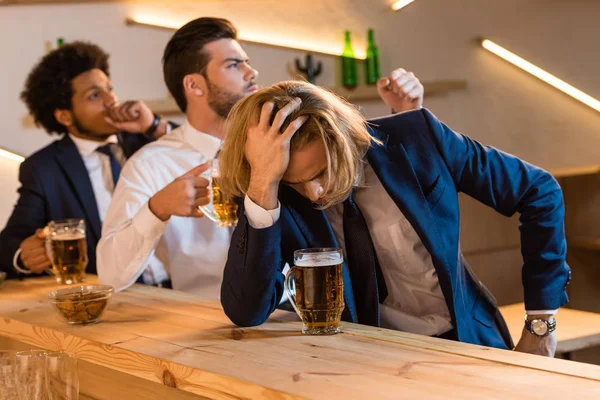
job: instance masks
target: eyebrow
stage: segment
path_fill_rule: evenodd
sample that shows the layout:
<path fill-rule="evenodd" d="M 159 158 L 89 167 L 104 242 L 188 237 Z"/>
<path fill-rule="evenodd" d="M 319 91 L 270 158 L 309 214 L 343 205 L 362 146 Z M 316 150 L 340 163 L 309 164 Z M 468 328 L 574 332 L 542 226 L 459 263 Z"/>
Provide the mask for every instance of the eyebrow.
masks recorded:
<path fill-rule="evenodd" d="M 249 62 L 249 59 L 247 58 L 243 58 L 245 59 L 240 58 L 230 57 L 231 58 L 227 58 L 221 63 L 224 64 L 230 62 Z"/>
<path fill-rule="evenodd" d="M 84 96 L 85 95 L 90 91 L 93 90 L 97 90 L 101 89 L 101 87 L 97 85 L 93 85 L 89 87 L 81 92 Z M 107 86 L 112 86 L 112 84 L 111 82 L 107 82 Z"/>
<path fill-rule="evenodd" d="M 327 168 L 324 168 L 316 174 L 311 178 L 304 180 L 293 182 L 286 181 L 282 179 L 281 182 L 287 185 L 301 184 L 302 183 L 309 182 L 317 178 L 325 173 L 326 169 Z"/>

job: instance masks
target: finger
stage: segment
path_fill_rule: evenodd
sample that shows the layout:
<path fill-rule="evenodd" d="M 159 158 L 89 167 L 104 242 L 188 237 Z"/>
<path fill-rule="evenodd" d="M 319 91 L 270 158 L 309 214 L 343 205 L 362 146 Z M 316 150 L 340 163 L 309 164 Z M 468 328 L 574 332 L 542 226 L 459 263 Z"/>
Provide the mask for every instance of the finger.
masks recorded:
<path fill-rule="evenodd" d="M 419 83 L 415 81 L 409 81 L 400 87 L 400 90 L 406 94 L 410 93 L 411 91 L 417 87 L 418 87 Z"/>
<path fill-rule="evenodd" d="M 23 261 L 24 265 L 31 270 L 38 269 L 42 269 L 46 268 L 51 265 L 51 264 L 50 260 L 46 257 L 38 257 L 36 258 L 31 260 L 27 262 Z"/>
<path fill-rule="evenodd" d="M 40 239 L 45 239 L 47 235 L 46 231 L 45 233 L 45 228 L 43 229 L 38 228 L 35 232 L 35 236 Z"/>
<path fill-rule="evenodd" d="M 106 123 L 115 128 L 120 129 L 120 123 L 114 120 L 109 116 L 105 116 L 104 119 Z"/>
<path fill-rule="evenodd" d="M 130 104 L 127 104 L 124 108 L 123 112 L 128 119 L 128 120 L 133 121 L 138 120 L 140 115 L 139 111 L 139 107 L 137 103 L 138 102 L 127 102 Z"/>
<path fill-rule="evenodd" d="M 194 188 L 207 188 L 209 185 L 210 187 L 210 181 L 207 179 L 201 176 L 197 176 L 193 177 L 191 182 Z"/>
<path fill-rule="evenodd" d="M 263 128 L 264 131 L 267 131 L 269 127 L 269 123 L 270 117 L 274 107 L 274 103 L 270 101 L 265 103 L 262 107 L 261 112 L 259 119 L 258 126 L 262 128 Z"/>
<path fill-rule="evenodd" d="M 405 94 L 401 87 L 400 88 L 396 83 L 392 84 L 392 90 L 398 97 L 398 98 L 402 99 L 405 97 L 406 93 Z"/>
<path fill-rule="evenodd" d="M 46 256 L 46 250 L 42 243 L 40 245 L 30 249 L 23 249 L 21 259 L 24 261 L 28 261 L 40 256 Z"/>
<path fill-rule="evenodd" d="M 108 116 L 115 122 L 121 122 L 121 119 L 119 111 L 120 108 L 121 107 L 117 105 L 108 110 Z"/>
<path fill-rule="evenodd" d="M 194 198 L 198 199 L 203 197 L 207 197 L 210 198 L 210 196 L 211 190 L 208 188 L 206 187 L 196 188 L 195 191 Z"/>
<path fill-rule="evenodd" d="M 211 161 L 207 161 L 207 162 L 196 167 L 195 167 L 179 177 L 179 179 L 183 178 L 187 178 L 194 177 L 198 176 L 208 169 L 211 165 Z"/>
<path fill-rule="evenodd" d="M 51 262 L 48 260 L 49 261 L 42 262 L 38 264 L 33 265 L 30 267 L 28 267 L 28 269 L 35 273 L 42 273 L 43 271 L 51 266 Z"/>
<path fill-rule="evenodd" d="M 271 132 L 274 133 L 279 134 L 282 126 L 288 116 L 295 110 L 299 107 L 301 103 L 301 99 L 295 98 L 287 104 L 278 111 L 271 127 Z"/>
<path fill-rule="evenodd" d="M 204 206 L 210 204 L 210 197 L 204 196 L 206 197 L 201 197 L 196 199 L 194 202 L 194 209 L 196 209 L 200 206 Z"/>
<path fill-rule="evenodd" d="M 390 80 L 389 78 L 383 77 L 384 78 L 380 78 L 377 82 L 377 87 L 381 89 L 388 89 L 389 91 Z"/>
<path fill-rule="evenodd" d="M 418 87 L 414 89 L 407 95 L 414 101 L 415 101 L 421 98 L 422 94 L 423 93 L 422 88 Z"/>
<path fill-rule="evenodd" d="M 129 102 L 125 102 L 125 103 L 121 105 L 117 108 L 116 113 L 118 117 L 117 120 L 120 122 L 128 122 L 129 120 L 125 112 L 126 107 L 128 107 Z"/>
<path fill-rule="evenodd" d="M 288 126 L 282 135 L 283 140 L 290 140 L 293 136 L 299 129 L 308 119 L 308 116 L 302 116 L 298 118 L 297 118 L 291 123 Z"/>
<path fill-rule="evenodd" d="M 117 118 L 118 118 L 117 112 L 118 106 L 114 106 L 108 110 L 108 115 L 106 116 L 112 120 L 110 121 L 116 122 L 114 123 L 118 122 Z"/>
<path fill-rule="evenodd" d="M 199 208 L 194 208 L 190 216 L 193 217 L 197 218 L 201 218 L 205 216 L 204 212 Z"/>
<path fill-rule="evenodd" d="M 390 80 L 395 80 L 406 74 L 407 72 L 406 70 L 402 68 L 398 68 L 398 69 L 392 71 L 389 76 Z"/>

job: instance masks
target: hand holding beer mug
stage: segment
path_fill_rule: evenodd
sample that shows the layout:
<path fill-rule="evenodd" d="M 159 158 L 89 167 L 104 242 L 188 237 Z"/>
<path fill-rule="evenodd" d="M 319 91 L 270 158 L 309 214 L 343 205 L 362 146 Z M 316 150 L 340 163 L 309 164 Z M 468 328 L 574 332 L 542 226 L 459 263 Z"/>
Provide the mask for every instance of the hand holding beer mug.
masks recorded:
<path fill-rule="evenodd" d="M 211 205 L 198 207 L 210 220 L 218 224 L 219 227 L 233 227 L 237 226 L 238 220 L 237 214 L 238 206 L 232 199 L 226 199 L 219 187 L 219 182 L 218 159 L 216 158 L 212 161 L 211 174 L 211 188 L 212 194 Z"/>
<path fill-rule="evenodd" d="M 68 220 L 50 221 L 48 225 L 48 234 L 46 240 L 46 249 L 52 265 L 52 270 L 58 283 L 67 284 L 77 283 L 83 281 L 88 261 L 86 241 L 85 221 L 80 219 L 66 219 Z"/>
<path fill-rule="evenodd" d="M 329 335 L 341 332 L 340 324 L 342 312 L 345 306 L 344 298 L 342 269 L 343 255 L 341 249 L 331 248 L 314 248 L 294 251 L 294 265 L 288 272 L 285 279 L 285 289 L 292 305 L 303 322 L 302 333 L 310 335 Z"/>

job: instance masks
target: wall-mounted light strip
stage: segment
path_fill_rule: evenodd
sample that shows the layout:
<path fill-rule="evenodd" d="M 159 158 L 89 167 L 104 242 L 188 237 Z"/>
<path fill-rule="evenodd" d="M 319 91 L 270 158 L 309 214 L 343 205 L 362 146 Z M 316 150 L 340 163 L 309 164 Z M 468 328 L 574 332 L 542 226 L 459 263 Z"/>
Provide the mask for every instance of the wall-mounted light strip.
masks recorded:
<path fill-rule="evenodd" d="M 261 32 L 238 31 L 238 36 L 241 41 L 278 47 L 295 49 L 330 55 L 339 56 L 343 48 L 343 42 L 337 43 L 326 43 L 306 42 L 299 38 L 284 37 L 281 33 L 275 34 L 266 30 Z M 126 24 L 131 25 L 138 25 L 171 30 L 175 30 L 184 25 L 188 21 L 178 21 L 157 17 L 142 15 L 137 15 L 126 20 Z M 355 56 L 359 59 L 365 59 L 366 55 L 365 51 L 355 49 Z"/>
<path fill-rule="evenodd" d="M 596 110 L 600 112 L 600 101 L 590 96 L 538 67 L 491 41 L 485 38 L 482 42 L 482 46 L 487 50 L 511 63 L 570 96 Z"/>
<path fill-rule="evenodd" d="M 415 0 L 401 0 L 394 2 L 391 7 L 393 11 L 397 11 L 406 6 L 414 1 Z"/>
<path fill-rule="evenodd" d="M 2 149 L 0 149 L 0 156 L 6 158 L 19 162 L 23 162 L 25 158 L 24 157 L 6 150 Z"/>

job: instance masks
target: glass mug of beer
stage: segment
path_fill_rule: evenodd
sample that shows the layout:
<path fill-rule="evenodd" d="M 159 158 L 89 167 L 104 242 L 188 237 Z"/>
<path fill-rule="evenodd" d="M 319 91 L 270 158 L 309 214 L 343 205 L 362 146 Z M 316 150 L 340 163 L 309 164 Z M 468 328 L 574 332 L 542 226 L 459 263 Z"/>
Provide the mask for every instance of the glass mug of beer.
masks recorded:
<path fill-rule="evenodd" d="M 55 276 L 58 283 L 69 284 L 81 282 L 84 280 L 85 270 L 88 262 L 85 227 L 85 221 L 81 219 L 66 219 L 68 220 L 50 221 L 47 227 L 48 231 L 46 239 L 46 250 L 52 265 L 52 271 Z"/>
<path fill-rule="evenodd" d="M 333 248 L 313 248 L 294 251 L 294 265 L 287 273 L 284 286 L 293 307 L 303 322 L 302 333 L 309 335 L 329 335 L 341 332 L 341 315 L 345 306 L 343 276 L 342 271 L 343 255 L 341 249 Z"/>
<path fill-rule="evenodd" d="M 232 199 L 226 199 L 219 187 L 219 180 L 218 159 L 215 158 L 212 162 L 211 173 L 211 188 L 212 196 L 211 203 L 206 206 L 199 206 L 198 208 L 212 221 L 218 224 L 219 227 L 233 227 L 237 226 L 238 220 L 237 214 L 238 206 Z"/>

